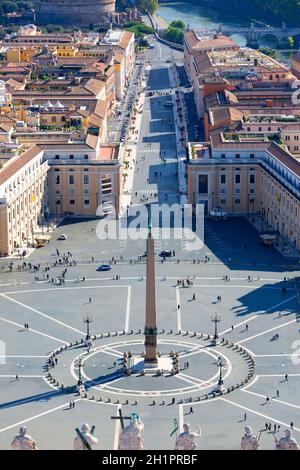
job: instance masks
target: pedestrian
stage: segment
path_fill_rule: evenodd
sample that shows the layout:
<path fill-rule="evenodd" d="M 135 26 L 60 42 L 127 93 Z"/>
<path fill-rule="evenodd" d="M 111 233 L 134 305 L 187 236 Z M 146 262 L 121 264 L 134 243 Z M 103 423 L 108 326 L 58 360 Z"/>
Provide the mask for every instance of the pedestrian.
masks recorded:
<path fill-rule="evenodd" d="M 248 331 L 249 327 L 247 323 L 245 326 L 245 330 Z"/>
<path fill-rule="evenodd" d="M 73 401 L 72 403 L 72 407 L 74 410 L 75 406 L 75 401 Z"/>
<path fill-rule="evenodd" d="M 172 401 L 172 405 L 176 404 L 175 403 L 175 398 L 173 396 Z"/>
<path fill-rule="evenodd" d="M 285 381 L 288 381 L 288 374 L 285 374 Z"/>
<path fill-rule="evenodd" d="M 271 422 L 269 422 L 268 429 L 270 432 L 272 429 L 272 427 Z"/>
<path fill-rule="evenodd" d="M 19 377 L 17 373 L 15 379 L 17 381 L 19 381 Z"/>
<path fill-rule="evenodd" d="M 69 409 L 73 408 L 72 407 L 72 401 L 70 401 L 69 405 Z"/>
<path fill-rule="evenodd" d="M 244 414 L 244 421 L 248 420 L 247 419 L 247 416 L 245 412 Z"/>
<path fill-rule="evenodd" d="M 177 307 L 178 311 L 180 309 L 180 305 L 178 303 Z"/>
<path fill-rule="evenodd" d="M 277 397 L 281 396 L 280 395 L 279 389 L 278 391 L 277 389 L 276 396 Z"/>
<path fill-rule="evenodd" d="M 232 324 L 231 329 L 233 332 L 234 327 Z"/>
<path fill-rule="evenodd" d="M 194 407 L 190 407 L 190 412 L 188 413 L 193 414 L 194 413 L 193 408 Z"/>
<path fill-rule="evenodd" d="M 91 296 L 89 299 L 89 303 L 93 302 L 92 301 Z"/>
<path fill-rule="evenodd" d="M 277 428 L 276 422 L 274 425 L 274 434 L 276 432 Z"/>
<path fill-rule="evenodd" d="M 266 403 L 269 403 L 270 399 L 267 395 L 266 399 Z"/>
<path fill-rule="evenodd" d="M 55 363 L 57 366 L 58 361 L 57 357 L 56 359 L 55 357 Z"/>
<path fill-rule="evenodd" d="M 268 430 L 268 423 L 265 423 L 265 430 Z"/>
<path fill-rule="evenodd" d="M 294 425 L 292 421 L 290 424 L 290 429 L 293 430 L 293 427 Z"/>
<path fill-rule="evenodd" d="M 193 301 L 196 300 L 196 297 L 194 292 L 193 295 L 192 299 Z"/>

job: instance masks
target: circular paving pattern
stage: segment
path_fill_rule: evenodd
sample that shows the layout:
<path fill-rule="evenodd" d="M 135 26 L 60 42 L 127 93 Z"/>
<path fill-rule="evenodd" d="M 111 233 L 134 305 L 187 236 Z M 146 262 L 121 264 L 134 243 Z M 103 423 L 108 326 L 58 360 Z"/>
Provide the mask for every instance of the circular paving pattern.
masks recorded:
<path fill-rule="evenodd" d="M 222 338 L 217 346 L 213 345 L 211 336 L 195 332 L 182 331 L 175 333 L 171 330 L 167 333 L 163 331 L 158 335 L 159 371 L 143 373 L 144 335 L 140 331 L 136 332 L 129 332 L 111 332 L 92 337 L 93 343 L 88 353 L 84 340 L 80 340 L 53 351 L 50 357 L 59 358 L 58 365 L 49 368 L 48 382 L 51 386 L 59 389 L 68 387 L 72 393 L 81 377 L 85 390 L 81 392 L 89 398 L 110 403 L 114 401 L 126 400 L 124 404 L 129 404 L 129 400 L 161 398 L 172 399 L 177 403 L 198 401 L 212 399 L 221 394 L 231 393 L 249 382 L 254 375 L 255 365 L 250 353 L 240 346 Z M 132 374 L 128 375 L 123 373 L 123 354 L 130 351 L 132 355 L 130 369 Z M 179 353 L 179 360 L 180 370 L 178 374 L 172 374 L 172 364 L 171 351 Z M 222 361 L 222 373 L 223 385 L 218 387 L 220 376 L 219 361 Z M 79 375 L 79 361 L 82 364 Z M 67 361 L 69 368 L 64 366 Z"/>

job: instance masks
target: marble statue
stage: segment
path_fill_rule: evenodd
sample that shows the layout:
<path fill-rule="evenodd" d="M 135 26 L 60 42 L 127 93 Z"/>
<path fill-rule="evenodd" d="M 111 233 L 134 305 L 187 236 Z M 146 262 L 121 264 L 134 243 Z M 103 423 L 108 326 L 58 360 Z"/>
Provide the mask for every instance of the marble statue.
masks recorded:
<path fill-rule="evenodd" d="M 78 434 L 75 438 L 74 441 L 74 450 L 92 450 L 92 446 L 98 443 L 98 439 L 93 435 L 95 427 L 91 428 L 88 424 L 83 424 L 81 427 L 81 431 L 77 430 L 76 430 Z"/>
<path fill-rule="evenodd" d="M 198 432 L 192 432 L 189 424 L 184 424 L 183 427 L 183 432 L 179 434 L 175 444 L 175 450 L 193 450 L 197 447 L 197 443 L 195 442 L 195 438 L 200 438 L 201 436 L 201 429 L 199 425 L 198 428 Z"/>
<path fill-rule="evenodd" d="M 245 429 L 245 433 L 242 437 L 241 442 L 241 450 L 258 450 L 259 448 L 259 439 L 255 436 L 253 434 L 252 428 L 246 425 Z"/>
<path fill-rule="evenodd" d="M 119 443 L 118 450 L 142 450 L 144 447 L 144 440 L 142 436 L 142 432 L 144 428 L 144 425 L 141 420 L 138 414 L 131 414 L 131 419 L 129 425 L 123 429 L 119 437 Z"/>
<path fill-rule="evenodd" d="M 296 440 L 292 435 L 292 430 L 288 429 L 287 429 L 283 432 L 285 433 L 285 437 L 280 438 L 276 445 L 276 449 L 281 450 L 300 450 L 300 448 Z"/>
<path fill-rule="evenodd" d="M 27 428 L 26 426 L 22 426 L 19 431 L 19 435 L 15 436 L 11 444 L 11 447 L 15 450 L 38 450 L 36 442 L 32 437 L 27 434 Z"/>

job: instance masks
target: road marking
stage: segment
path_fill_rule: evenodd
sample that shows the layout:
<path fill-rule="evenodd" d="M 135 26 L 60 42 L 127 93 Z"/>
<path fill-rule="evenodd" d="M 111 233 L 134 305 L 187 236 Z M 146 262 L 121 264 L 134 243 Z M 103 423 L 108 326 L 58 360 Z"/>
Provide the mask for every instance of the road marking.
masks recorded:
<path fill-rule="evenodd" d="M 46 337 L 53 340 L 57 341 L 64 344 L 69 343 L 65 340 L 63 340 L 52 336 L 37 330 L 30 328 L 30 330 L 29 331 Z M 19 324 L 10 320 L 8 320 L 2 317 L 0 317 L 0 320 L 21 328 L 24 329 L 24 325 Z"/>
<path fill-rule="evenodd" d="M 282 356 L 288 357 L 299 356 L 300 354 L 292 353 L 283 353 L 279 354 L 264 354 L 260 355 L 254 354 L 253 353 L 254 357 L 284 357 Z"/>
<path fill-rule="evenodd" d="M 299 409 L 300 409 L 300 406 L 287 402 L 280 400 L 276 399 L 278 398 L 273 398 L 270 400 L 270 404 L 271 402 L 275 402 L 288 406 L 293 407 Z M 263 398 L 265 398 L 265 396 L 249 390 L 242 389 L 241 391 L 242 391 L 249 394 Z"/>
<path fill-rule="evenodd" d="M 285 374 L 260 374 L 259 377 L 279 377 L 283 378 Z M 300 374 L 288 374 L 288 377 L 293 377 L 293 376 L 297 377 L 300 376 Z"/>
<path fill-rule="evenodd" d="M 183 408 L 183 404 L 179 404 L 178 408 L 179 416 L 179 433 L 182 433 L 183 432 L 184 416 Z"/>
<path fill-rule="evenodd" d="M 96 286 L 82 286 L 78 287 L 72 286 L 74 287 L 49 288 L 37 289 L 25 290 L 13 291 L 4 293 L 0 293 L 0 295 L 10 295 L 15 294 L 28 293 L 45 292 L 58 290 L 59 291 L 70 290 L 87 289 L 108 288 L 126 288 L 129 286 L 127 285 L 111 285 L 105 286 L 100 285 Z M 101 279 L 97 279 L 98 281 L 105 280 L 113 280 L 110 278 L 105 278 Z M 74 280 L 67 281 L 65 282 L 74 282 Z M 140 279 L 140 277 L 136 277 L 138 278 L 131 278 L 134 279 Z"/>
<path fill-rule="evenodd" d="M 0 355 L 0 357 L 11 358 L 47 358 L 48 360 L 49 356 L 35 355 Z"/>
<path fill-rule="evenodd" d="M 283 426 L 285 426 L 288 428 L 290 427 L 290 423 L 283 422 L 277 419 L 271 417 L 262 413 L 255 411 L 254 410 L 242 405 L 236 403 L 230 400 L 223 398 L 221 398 L 221 400 L 235 406 L 240 408 L 247 412 L 252 413 L 270 421 L 272 421 Z M 295 427 L 294 426 L 294 430 L 299 431 L 300 431 L 300 429 Z"/>
<path fill-rule="evenodd" d="M 116 419 L 115 427 L 114 438 L 113 450 L 118 450 L 119 443 L 120 425 L 121 424 L 120 419 Z M 119 410 L 121 410 L 122 406 L 123 405 L 119 404 L 117 405 L 116 416 L 119 416 Z"/>
<path fill-rule="evenodd" d="M 44 376 L 42 375 L 22 375 L 18 374 L 18 377 L 21 378 L 44 378 Z M 0 375 L 0 378 L 16 378 L 16 374 L 12 375 Z"/>
<path fill-rule="evenodd" d="M 241 344 L 245 342 L 255 338 L 273 331 L 277 330 L 293 323 L 296 323 L 296 319 L 292 320 L 276 327 L 274 327 L 247 338 L 243 340 L 238 342 L 238 344 Z"/>
<path fill-rule="evenodd" d="M 271 310 L 275 309 L 288 302 L 295 299 L 298 296 L 294 296 L 287 299 L 285 300 L 268 308 L 267 310 L 263 310 L 257 314 L 248 319 L 241 322 L 233 326 L 236 328 L 255 319 L 255 318 L 259 317 L 263 314 L 267 313 Z M 232 331 L 231 328 L 229 328 L 218 334 L 222 335 Z M 240 343 L 244 341 L 245 340 L 238 342 Z"/>
<path fill-rule="evenodd" d="M 86 333 L 73 327 L 65 323 L 46 314 L 36 309 L 25 304 L 24 303 L 10 297 L 5 294 L 0 294 L 0 295 L 8 300 L 17 304 L 24 308 L 25 308 L 47 319 L 59 324 L 60 325 L 72 330 L 84 336 L 85 334 Z"/>
<path fill-rule="evenodd" d="M 180 297 L 180 292 L 179 287 L 176 287 L 176 300 L 177 318 L 177 328 L 179 332 L 182 329 L 181 316 Z M 179 309 L 178 307 L 179 305 Z"/>
<path fill-rule="evenodd" d="M 125 332 L 128 332 L 129 330 L 130 311 L 131 296 L 132 290 L 132 286 L 128 286 L 127 301 L 126 307 L 125 324 Z"/>
<path fill-rule="evenodd" d="M 8 430 L 12 429 L 25 423 L 27 423 L 46 415 L 56 411 L 65 407 L 69 405 L 69 402 L 68 402 L 49 410 L 31 417 L 18 422 L 12 425 L 10 425 L 4 428 L 0 429 L 0 433 L 4 432 Z M 77 402 L 81 400 L 81 398 L 79 398 L 72 401 Z"/>

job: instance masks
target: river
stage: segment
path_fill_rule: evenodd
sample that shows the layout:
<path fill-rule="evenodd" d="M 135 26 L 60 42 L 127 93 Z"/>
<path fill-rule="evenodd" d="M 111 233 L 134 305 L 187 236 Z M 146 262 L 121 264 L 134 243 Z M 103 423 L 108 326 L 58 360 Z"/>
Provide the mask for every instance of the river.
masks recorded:
<path fill-rule="evenodd" d="M 186 2 L 173 2 L 171 3 L 161 3 L 157 11 L 157 14 L 167 21 L 170 22 L 174 20 L 182 20 L 191 29 L 209 28 L 214 29 L 221 23 L 225 26 L 235 26 L 246 27 L 250 25 L 251 18 L 244 18 L 237 14 L 209 6 L 210 5 L 198 5 Z M 298 50 L 296 49 L 276 49 L 276 54 L 278 59 L 284 62 L 288 62 L 290 57 Z M 246 41 L 244 35 L 233 35 L 233 39 L 241 46 L 246 46 Z M 272 40 L 272 38 L 267 38 L 261 43 L 261 47 L 266 47 L 275 48 L 275 44 Z M 261 22 L 261 19 L 257 17 L 256 21 Z M 268 24 L 272 25 L 272 21 Z"/>

